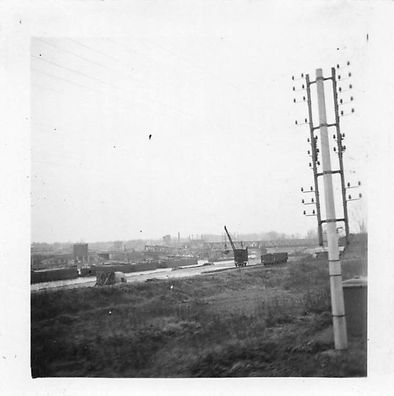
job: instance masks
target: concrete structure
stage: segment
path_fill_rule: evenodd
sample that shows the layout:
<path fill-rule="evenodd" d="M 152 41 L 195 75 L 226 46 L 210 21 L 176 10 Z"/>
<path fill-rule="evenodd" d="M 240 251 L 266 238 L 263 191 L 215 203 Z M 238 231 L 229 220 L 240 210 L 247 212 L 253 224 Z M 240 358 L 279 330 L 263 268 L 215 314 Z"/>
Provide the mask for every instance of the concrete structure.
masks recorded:
<path fill-rule="evenodd" d="M 321 142 L 322 162 L 326 215 L 327 239 L 331 298 L 334 338 L 335 349 L 340 350 L 347 349 L 348 345 L 347 336 L 346 322 L 342 284 L 342 280 L 341 263 L 339 257 L 339 253 L 338 236 L 336 228 L 337 224 L 335 209 L 330 151 L 324 89 L 324 81 L 323 72 L 320 68 L 316 70 L 316 79 L 318 106 L 320 137 Z"/>
<path fill-rule="evenodd" d="M 366 338 L 367 334 L 367 282 L 366 278 L 354 278 L 343 282 L 344 301 L 345 305 L 347 329 L 349 334 L 353 336 L 361 336 Z"/>

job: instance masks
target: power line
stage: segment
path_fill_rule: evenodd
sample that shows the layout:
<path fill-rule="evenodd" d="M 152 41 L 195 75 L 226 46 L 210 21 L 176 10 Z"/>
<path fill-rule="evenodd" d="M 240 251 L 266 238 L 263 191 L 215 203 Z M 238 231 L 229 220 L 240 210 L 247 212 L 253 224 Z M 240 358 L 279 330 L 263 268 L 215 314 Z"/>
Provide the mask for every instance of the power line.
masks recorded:
<path fill-rule="evenodd" d="M 77 83 L 65 78 L 48 73 L 34 68 L 32 68 L 32 70 L 39 73 L 51 78 L 60 80 L 72 85 L 98 93 L 107 97 L 110 95 L 117 99 L 118 100 L 125 100 L 123 97 L 119 96 L 115 96 L 113 93 L 100 91 L 96 89 Z M 136 101 L 135 98 L 132 98 L 133 102 L 138 105 L 142 106 L 146 106 L 147 103 L 145 102 Z M 164 112 L 156 109 L 156 112 L 161 114 L 165 116 L 174 116 L 174 114 Z M 129 107 L 121 106 L 121 108 L 127 111 L 131 111 Z M 57 92 L 62 93 L 61 91 L 57 91 Z"/>
<path fill-rule="evenodd" d="M 32 85 L 38 88 L 47 90 L 52 91 L 58 93 L 62 93 L 62 91 L 49 87 L 33 82 Z"/>
<path fill-rule="evenodd" d="M 175 51 L 162 46 L 162 45 L 157 44 L 145 39 L 146 40 L 141 40 L 148 43 L 148 45 L 154 46 L 174 56 L 182 61 L 187 64 L 190 68 L 194 69 L 203 73 L 209 74 L 217 79 L 223 80 L 223 77 L 212 72 L 208 70 L 204 70 L 204 69 L 192 63 Z M 241 92 L 241 88 L 235 84 L 234 83 L 230 83 L 226 81 L 227 82 L 225 83 Z"/>
<path fill-rule="evenodd" d="M 126 49 L 127 52 L 133 53 L 138 55 L 142 55 L 144 57 L 148 60 L 157 63 L 157 60 L 154 58 L 148 55 L 146 55 L 137 51 L 137 50 L 130 48 L 125 45 L 124 44 L 117 41 L 109 38 L 105 38 L 105 40 L 116 44 Z"/>
<path fill-rule="evenodd" d="M 106 96 L 104 97 L 108 97 L 108 93 L 80 84 L 65 78 L 48 73 L 38 69 L 32 68 L 32 70 L 36 72 L 44 75 L 51 78 L 66 82 L 67 83 L 74 86 L 92 91 L 92 92 L 101 94 Z M 43 86 L 39 84 L 34 83 L 32 84 L 42 88 L 50 90 L 51 90 L 58 93 L 63 94 L 63 92 L 58 90 L 52 89 L 53 88 Z M 129 111 L 130 109 L 129 107 L 121 106 L 122 109 Z M 122 99 L 118 96 L 116 96 L 116 99 Z M 138 102 L 134 102 L 136 103 L 141 105 L 142 104 Z"/>
<path fill-rule="evenodd" d="M 32 57 L 52 65 L 59 68 L 78 74 L 84 77 L 101 83 L 106 85 L 113 86 L 113 84 L 107 82 L 102 80 L 95 77 L 90 76 L 84 73 L 66 66 L 63 66 L 57 63 L 35 55 L 31 55 Z M 115 87 L 119 89 L 118 87 L 114 86 Z"/>
<path fill-rule="evenodd" d="M 205 70 L 191 63 L 179 55 L 174 51 L 159 45 L 151 43 L 150 46 L 155 46 L 176 57 L 180 59 L 189 66 L 189 69 L 194 69 L 194 72 L 206 74 L 209 74 L 215 78 L 214 81 L 218 81 L 220 80 L 230 86 L 231 86 L 239 91 L 243 90 L 234 84 L 223 80 L 223 77 L 218 75 L 217 74 L 207 70 Z M 259 109 L 257 107 L 255 108 L 247 104 L 238 97 L 237 96 L 237 101 L 245 108 L 254 112 Z M 117 44 L 123 47 L 128 51 L 136 52 L 135 50 L 131 49 L 125 45 L 116 41 L 111 39 L 106 39 Z M 252 126 L 246 123 L 241 123 L 239 124 L 248 128 L 256 128 L 255 124 Z M 157 59 L 151 58 L 152 59 L 157 63 Z M 144 41 L 149 43 L 149 40 L 141 40 Z"/>
<path fill-rule="evenodd" d="M 121 62 L 123 61 L 118 58 L 114 57 L 103 52 L 86 45 L 76 40 L 69 38 L 68 39 L 68 40 L 77 44 L 101 55 L 110 59 L 112 59 L 116 61 L 117 62 Z"/>
<path fill-rule="evenodd" d="M 209 70 L 204 69 L 192 63 L 175 51 L 171 49 L 166 48 L 161 45 L 154 43 L 152 41 L 144 39 L 145 42 L 152 47 L 156 47 L 174 56 L 182 61 L 189 66 L 189 68 L 193 69 L 198 72 L 210 75 L 214 77 L 214 81 L 221 81 L 241 93 L 243 90 L 241 87 L 233 83 L 223 79 L 223 76 L 217 74 Z M 241 100 L 237 96 L 238 101 L 246 108 L 251 109 L 256 112 L 257 108 L 252 107 Z"/>
<path fill-rule="evenodd" d="M 117 45 L 118 46 L 123 47 L 126 52 L 128 52 L 136 54 L 137 56 L 141 56 L 145 58 L 151 63 L 159 63 L 157 60 L 152 57 L 149 56 L 130 48 L 123 44 L 119 42 L 112 39 L 106 38 L 104 39 Z M 175 87 L 178 80 L 176 79 L 171 79 L 171 81 L 167 79 L 166 81 L 170 82 L 172 87 Z M 133 74 L 133 78 L 135 78 L 135 77 Z M 129 73 L 126 74 L 130 75 Z"/>
<path fill-rule="evenodd" d="M 32 68 L 32 71 L 45 75 L 52 78 L 64 81 L 72 85 L 74 85 L 82 88 L 91 90 L 95 92 L 101 92 L 94 89 L 90 87 L 77 83 L 65 78 L 48 73 L 38 69 Z M 57 92 L 62 92 L 60 91 L 59 91 Z"/>
<path fill-rule="evenodd" d="M 103 64 L 92 60 L 75 53 L 76 52 L 70 51 L 70 50 L 58 47 L 52 44 L 40 39 L 36 39 L 58 50 L 72 55 L 85 61 L 114 72 L 117 73 L 121 72 L 124 76 L 131 77 L 134 81 L 138 81 L 138 79 L 136 79 L 134 74 L 130 73 L 130 71 L 121 70 L 119 67 L 119 69 L 115 69 L 111 67 L 109 67 Z M 92 51 L 97 52 L 94 48 L 90 47 L 89 47 L 74 40 L 71 40 L 75 43 L 79 45 L 83 45 L 83 47 L 88 48 Z M 100 51 L 98 51 L 101 55 L 107 55 Z M 122 63 L 120 60 L 117 64 Z M 126 64 L 125 67 L 129 67 Z"/>
<path fill-rule="evenodd" d="M 84 73 L 68 67 L 64 66 L 61 65 L 57 63 L 35 55 L 31 55 L 32 57 L 45 62 L 54 66 L 80 75 L 86 78 L 97 81 L 101 83 L 106 85 L 111 86 L 118 90 L 129 93 L 131 91 L 120 88 L 117 86 L 108 82 L 102 80 L 95 77 L 90 76 Z M 153 102 L 165 107 L 169 107 L 169 105 L 156 99 L 150 98 L 149 97 L 149 101 Z M 185 112 L 179 109 L 177 110 L 172 110 L 179 113 L 185 116 L 194 118 L 195 116 L 194 114 Z"/>
<path fill-rule="evenodd" d="M 36 58 L 60 68 L 67 70 L 67 71 L 82 75 L 87 78 L 98 81 L 106 85 L 111 86 L 120 91 L 130 93 L 130 91 L 123 89 L 118 87 L 113 84 L 103 81 L 94 77 L 89 76 L 85 74 L 75 70 L 58 64 L 36 56 L 32 55 L 35 59 Z M 57 78 L 78 86 L 98 92 L 98 91 L 90 87 L 84 86 L 75 82 L 71 83 L 70 80 L 65 79 L 57 76 L 56 77 L 45 72 L 36 69 L 32 69 L 40 73 L 45 74 L 53 78 Z M 149 100 L 154 103 L 156 103 L 162 106 L 168 107 L 169 105 L 160 101 L 150 98 Z M 193 115 L 189 114 L 180 110 L 172 110 L 174 111 L 187 116 L 190 117 L 190 115 L 193 117 Z M 134 100 L 134 102 L 143 105 L 147 103 L 139 102 Z"/>
<path fill-rule="evenodd" d="M 32 55 L 32 57 L 57 67 L 82 76 L 85 78 L 99 82 L 104 85 L 111 86 L 118 90 L 129 93 L 131 91 L 120 88 L 117 86 L 106 81 L 100 79 L 66 66 L 63 66 L 57 63 L 35 55 Z M 75 40 L 68 39 L 91 50 L 113 59 L 117 60 L 117 58 L 111 56 L 87 46 Z M 187 117 L 195 118 L 195 114 L 185 112 L 179 109 L 177 110 L 171 110 L 181 114 Z M 155 99 L 150 98 L 149 100 L 152 102 L 168 108 L 170 106 L 166 103 L 162 102 Z M 79 85 L 86 89 L 94 90 L 93 88 L 81 85 L 74 82 L 73 85 Z M 227 127 L 223 126 L 216 122 L 215 121 L 216 126 L 217 126 L 221 129 L 227 129 Z M 255 128 L 255 125 L 251 126 L 247 124 L 241 123 L 239 124 L 251 128 Z M 205 123 L 202 119 L 201 122 Z M 142 101 L 140 104 L 144 104 Z"/>
<path fill-rule="evenodd" d="M 92 64 L 94 64 L 100 67 L 104 68 L 108 70 L 115 70 L 100 63 L 84 57 L 73 52 L 67 49 L 58 47 L 58 46 L 53 45 L 53 44 L 41 39 L 37 38 L 36 40 L 41 42 L 45 44 L 46 45 L 51 46 L 51 47 L 63 52 L 68 53 L 74 56 Z"/>

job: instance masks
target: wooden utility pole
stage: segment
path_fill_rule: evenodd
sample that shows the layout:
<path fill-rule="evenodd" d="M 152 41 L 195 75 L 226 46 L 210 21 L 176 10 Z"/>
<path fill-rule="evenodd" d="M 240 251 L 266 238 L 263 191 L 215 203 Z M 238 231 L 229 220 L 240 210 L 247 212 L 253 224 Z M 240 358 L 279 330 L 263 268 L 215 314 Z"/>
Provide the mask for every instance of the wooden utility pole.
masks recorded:
<path fill-rule="evenodd" d="M 331 297 L 335 350 L 346 350 L 348 346 L 342 282 L 341 263 L 339 257 L 339 253 L 338 236 L 336 228 L 335 202 L 334 198 L 331 163 L 326 112 L 324 89 L 324 80 L 322 69 L 316 69 L 316 76 L 317 94 L 319 115 L 321 147 L 323 174 L 326 215 L 328 252 Z"/>

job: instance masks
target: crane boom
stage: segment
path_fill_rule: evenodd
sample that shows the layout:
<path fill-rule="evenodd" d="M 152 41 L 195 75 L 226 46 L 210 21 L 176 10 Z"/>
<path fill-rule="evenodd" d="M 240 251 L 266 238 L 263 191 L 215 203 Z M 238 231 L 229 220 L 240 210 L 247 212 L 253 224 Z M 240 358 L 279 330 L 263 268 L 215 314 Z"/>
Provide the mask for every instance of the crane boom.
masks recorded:
<path fill-rule="evenodd" d="M 228 231 L 226 226 L 224 226 L 224 229 L 227 235 L 230 242 L 231 246 L 234 252 L 236 249 L 236 248 Z"/>
<path fill-rule="evenodd" d="M 237 249 L 228 231 L 226 226 L 224 226 L 224 229 L 227 235 L 234 253 L 234 262 L 236 267 L 243 267 L 247 265 L 248 261 L 248 248 L 245 248 Z"/>

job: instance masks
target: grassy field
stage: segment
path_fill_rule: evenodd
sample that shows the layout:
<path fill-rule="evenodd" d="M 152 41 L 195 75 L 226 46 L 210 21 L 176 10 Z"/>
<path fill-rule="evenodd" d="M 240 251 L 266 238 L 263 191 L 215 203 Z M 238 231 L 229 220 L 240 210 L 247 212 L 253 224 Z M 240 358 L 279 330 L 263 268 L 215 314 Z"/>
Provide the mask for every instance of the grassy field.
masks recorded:
<path fill-rule="evenodd" d="M 122 377 L 204 377 L 269 376 L 366 376 L 366 339 L 350 338 L 348 351 L 337 354 L 332 351 L 333 347 L 327 262 L 306 258 L 284 268 L 250 267 L 196 277 L 99 288 L 84 288 L 36 293 L 31 295 L 31 361 L 33 377 L 60 376 Z M 346 252 L 343 263 L 344 279 L 357 275 L 366 275 L 366 240 L 356 240 Z"/>

